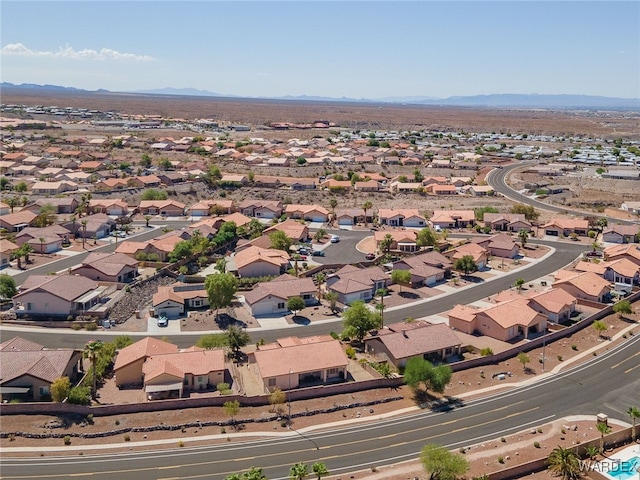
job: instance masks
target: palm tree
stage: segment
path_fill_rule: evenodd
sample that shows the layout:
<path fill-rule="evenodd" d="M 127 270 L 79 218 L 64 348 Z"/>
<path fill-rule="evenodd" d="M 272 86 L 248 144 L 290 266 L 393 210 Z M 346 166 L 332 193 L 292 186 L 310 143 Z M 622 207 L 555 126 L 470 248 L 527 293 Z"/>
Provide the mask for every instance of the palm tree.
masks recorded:
<path fill-rule="evenodd" d="M 594 460 L 598 453 L 598 448 L 592 445 L 586 448 L 585 452 L 589 458 L 590 460 Z"/>
<path fill-rule="evenodd" d="M 97 361 L 97 357 L 104 344 L 98 340 L 90 340 L 85 346 L 83 353 L 83 358 L 89 358 L 91 361 L 92 367 L 92 398 L 96 399 L 95 398 L 96 393 L 97 375 L 96 365 Z"/>
<path fill-rule="evenodd" d="M 16 197 L 11 197 L 5 200 L 7 204 L 10 208 L 11 213 L 13 213 L 15 207 L 18 206 L 19 201 L 18 200 Z"/>
<path fill-rule="evenodd" d="M 318 300 L 320 301 L 322 298 L 321 288 L 322 284 L 326 281 L 326 275 L 321 272 L 316 275 L 315 276 L 315 280 L 317 284 L 318 290 Z"/>
<path fill-rule="evenodd" d="M 596 427 L 598 431 L 601 435 L 600 442 L 600 447 L 599 445 L 600 453 L 603 454 L 604 452 L 604 435 L 608 434 L 611 432 L 611 428 L 609 427 L 607 423 L 601 422 L 597 422 Z"/>
<path fill-rule="evenodd" d="M 380 243 L 380 248 L 383 253 L 388 253 L 390 250 L 393 243 L 393 238 L 390 234 L 386 234 L 382 241 Z"/>
<path fill-rule="evenodd" d="M 520 278 L 515 281 L 515 285 L 519 293 L 522 289 L 524 284 L 525 284 L 525 280 L 521 278 Z"/>
<path fill-rule="evenodd" d="M 365 228 L 367 225 L 367 211 L 371 209 L 373 206 L 372 202 L 370 201 L 366 201 L 363 205 L 364 214 L 365 220 Z"/>
<path fill-rule="evenodd" d="M 44 246 L 45 238 L 43 237 L 39 237 L 40 245 L 40 254 L 44 255 Z"/>
<path fill-rule="evenodd" d="M 332 210 L 333 221 L 334 219 L 335 221 L 335 208 L 338 204 L 338 203 L 337 199 L 333 198 L 331 198 L 329 203 Z"/>
<path fill-rule="evenodd" d="M 17 260 L 17 267 L 19 270 L 22 269 L 22 265 L 21 260 L 24 255 L 24 252 L 22 247 L 13 252 L 12 254 L 13 258 Z"/>
<path fill-rule="evenodd" d="M 149 228 L 149 221 L 150 221 L 152 217 L 148 215 L 146 215 L 143 217 L 146 223 L 146 227 Z"/>
<path fill-rule="evenodd" d="M 388 293 L 387 289 L 383 288 L 379 288 L 375 293 L 375 295 L 380 297 L 380 309 L 379 307 L 380 315 L 380 328 L 384 328 L 384 296 Z"/>
<path fill-rule="evenodd" d="M 28 244 L 24 244 L 22 247 L 23 256 L 25 257 L 25 261 L 28 265 L 29 261 L 29 255 L 34 251 L 32 246 Z"/>
<path fill-rule="evenodd" d="M 320 462 L 317 462 L 312 465 L 312 469 L 313 473 L 317 476 L 317 480 L 321 480 L 322 477 L 325 476 L 329 475 L 330 473 L 325 464 Z"/>
<path fill-rule="evenodd" d="M 522 247 L 523 248 L 525 247 L 527 239 L 528 239 L 528 233 L 526 229 L 520 229 L 518 233 L 518 237 L 520 238 Z"/>
<path fill-rule="evenodd" d="M 337 304 L 338 295 L 334 292 L 330 291 L 325 294 L 325 299 L 329 302 L 331 311 L 335 313 L 336 307 L 336 302 Z"/>
<path fill-rule="evenodd" d="M 559 476 L 564 480 L 574 480 L 579 478 L 583 475 L 580 468 L 579 457 L 573 450 L 559 446 L 552 451 L 547 460 L 549 465 L 549 469 L 554 475 Z"/>
<path fill-rule="evenodd" d="M 289 473 L 289 478 L 292 480 L 301 480 L 308 475 L 308 466 L 302 462 L 298 462 L 291 467 Z"/>
<path fill-rule="evenodd" d="M 83 248 L 85 247 L 86 235 L 86 231 L 87 221 L 86 219 L 81 221 L 83 233 L 82 240 L 82 244 Z"/>
<path fill-rule="evenodd" d="M 630 407 L 627 411 L 627 413 L 630 417 L 632 421 L 632 441 L 635 442 L 636 438 L 636 419 L 640 418 L 640 409 L 636 407 Z"/>

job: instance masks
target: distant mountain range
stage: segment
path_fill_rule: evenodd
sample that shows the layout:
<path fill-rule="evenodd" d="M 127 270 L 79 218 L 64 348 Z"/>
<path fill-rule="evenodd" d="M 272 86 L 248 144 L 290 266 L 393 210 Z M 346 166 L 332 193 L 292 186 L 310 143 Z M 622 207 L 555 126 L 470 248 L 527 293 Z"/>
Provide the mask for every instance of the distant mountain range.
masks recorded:
<path fill-rule="evenodd" d="M 526 108 L 530 109 L 541 108 L 572 109 L 640 109 L 640 98 L 626 98 L 580 95 L 503 94 L 478 95 L 474 96 L 456 96 L 445 98 L 440 98 L 424 96 L 388 97 L 374 99 L 360 98 L 312 96 L 307 95 L 297 96 L 265 97 L 242 97 L 235 95 L 223 94 L 192 88 L 173 88 L 173 87 L 125 92 L 113 92 L 103 89 L 91 91 L 70 87 L 51 85 L 23 84 L 17 85 L 2 81 L 0 88 L 27 91 L 35 91 L 39 90 L 69 93 L 120 93 L 150 95 L 192 96 L 231 98 L 251 98 L 294 101 L 306 101 L 377 103 L 386 103 L 410 105 L 451 106 L 466 107 L 511 108 Z"/>

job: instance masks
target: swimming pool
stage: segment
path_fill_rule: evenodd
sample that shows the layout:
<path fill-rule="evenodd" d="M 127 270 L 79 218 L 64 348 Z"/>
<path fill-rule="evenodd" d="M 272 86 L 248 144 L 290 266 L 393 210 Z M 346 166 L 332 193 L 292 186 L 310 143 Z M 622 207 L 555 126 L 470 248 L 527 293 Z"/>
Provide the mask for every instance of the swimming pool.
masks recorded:
<path fill-rule="evenodd" d="M 611 463 L 611 469 L 606 468 L 604 465 L 600 472 L 606 476 L 614 480 L 630 480 L 639 478 L 640 473 L 638 473 L 638 469 L 640 469 L 640 456 L 634 456 L 625 460 L 616 460 Z"/>

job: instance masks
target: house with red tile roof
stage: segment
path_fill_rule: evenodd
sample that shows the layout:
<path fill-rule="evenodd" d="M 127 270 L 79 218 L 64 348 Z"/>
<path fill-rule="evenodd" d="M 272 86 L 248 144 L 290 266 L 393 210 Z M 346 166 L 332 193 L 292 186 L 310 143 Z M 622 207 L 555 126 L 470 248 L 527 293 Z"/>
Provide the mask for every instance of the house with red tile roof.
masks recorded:
<path fill-rule="evenodd" d="M 92 213 L 103 213 L 112 216 L 116 216 L 127 215 L 129 208 L 126 202 L 121 199 L 89 199 L 89 211 Z"/>
<path fill-rule="evenodd" d="M 418 209 L 379 209 L 378 214 L 379 222 L 382 225 L 412 227 L 425 227 L 427 224 L 426 219 L 419 213 Z"/>
<path fill-rule="evenodd" d="M 443 253 L 446 257 L 450 259 L 453 263 L 457 260 L 465 256 L 471 256 L 476 264 L 478 270 L 481 270 L 487 266 L 489 253 L 488 250 L 480 245 L 473 243 L 467 243 L 453 248 Z"/>
<path fill-rule="evenodd" d="M 603 252 L 606 260 L 611 261 L 620 259 L 625 258 L 638 265 L 640 265 L 640 246 L 632 244 L 625 244 L 621 245 L 616 245 L 605 248 Z M 1 222 L 1 216 L 0 218 L 0 224 Z"/>
<path fill-rule="evenodd" d="M 360 208 L 344 208 L 342 209 L 337 209 L 335 212 L 336 221 L 338 222 L 338 225 L 354 225 L 358 223 L 365 223 L 365 213 L 364 209 Z M 369 222 L 373 221 L 373 212 L 369 211 L 367 213 L 367 221 Z"/>
<path fill-rule="evenodd" d="M 264 218 L 268 219 L 279 218 L 283 212 L 283 206 L 280 201 L 260 200 L 244 200 L 239 206 L 240 213 L 249 217 Z"/>
<path fill-rule="evenodd" d="M 348 360 L 339 341 L 334 339 L 328 335 L 303 338 L 292 337 L 279 339 L 276 343 L 258 346 L 257 350 L 249 355 L 249 367 L 267 390 L 272 391 L 277 388 L 283 390 L 345 381 L 348 376 Z"/>
<path fill-rule="evenodd" d="M 365 351 L 376 358 L 380 362 L 387 362 L 398 368 L 403 367 L 409 359 L 417 357 L 434 362 L 440 362 L 444 360 L 457 358 L 461 352 L 462 342 L 448 325 L 442 323 L 438 324 L 432 324 L 422 321 L 390 324 L 363 339 Z"/>
<path fill-rule="evenodd" d="M 289 204 L 285 206 L 284 213 L 291 219 L 304 219 L 305 221 L 316 222 L 324 222 L 328 221 L 329 215 L 329 211 L 325 208 L 321 206 L 313 204 Z"/>
<path fill-rule="evenodd" d="M 602 234 L 604 243 L 605 242 L 621 244 L 632 243 L 638 243 L 640 238 L 640 231 L 638 225 L 626 225 L 614 224 L 605 229 Z"/>
<path fill-rule="evenodd" d="M 283 222 L 280 222 L 268 228 L 263 231 L 263 236 L 268 236 L 276 231 L 280 231 L 284 232 L 286 236 L 295 242 L 306 241 L 309 237 L 309 227 L 306 225 L 296 220 L 288 219 Z M 269 244 L 266 248 L 270 248 L 270 242 Z"/>
<path fill-rule="evenodd" d="M 298 278 L 287 274 L 285 274 L 268 282 L 259 283 L 250 291 L 244 293 L 244 303 L 253 316 L 259 316 L 275 314 L 280 314 L 288 312 L 287 303 L 290 298 L 298 296 L 304 300 L 306 306 L 310 306 L 318 303 L 317 294 L 317 289 L 311 277 Z"/>
<path fill-rule="evenodd" d="M 46 349 L 41 345 L 19 337 L 15 337 L 0 343 L 0 401 L 6 402 L 15 399 L 22 401 L 41 401 L 50 399 L 50 386 L 57 378 L 68 377 L 73 385 L 79 378 L 79 369 L 82 356 L 82 352 L 72 349 Z"/>
<path fill-rule="evenodd" d="M 531 231 L 532 226 L 525 218 L 524 214 L 498 213 L 484 213 L 483 219 L 485 227 L 493 229 L 491 230 L 518 232 L 524 228 L 527 232 Z"/>
<path fill-rule="evenodd" d="M 0 269 L 10 266 L 10 262 L 12 254 L 20 248 L 20 246 L 4 238 L 0 238 Z"/>
<path fill-rule="evenodd" d="M 185 204 L 182 203 L 175 200 L 142 200 L 138 207 L 139 212 L 144 215 L 184 216 Z"/>
<path fill-rule="evenodd" d="M 561 288 L 577 298 L 602 303 L 605 301 L 605 297 L 611 292 L 611 285 L 609 281 L 592 272 L 575 273 L 571 274 L 571 272 L 563 274 L 559 271 L 555 277 L 559 279 L 552 284 L 553 288 Z"/>
<path fill-rule="evenodd" d="M 209 200 L 202 200 L 186 209 L 186 214 L 190 216 L 207 216 L 212 214 L 216 215 L 227 214 L 231 213 L 233 206 L 233 200 L 215 200 L 211 199 Z"/>
<path fill-rule="evenodd" d="M 142 371 L 144 362 L 152 355 L 169 354 L 178 352 L 178 347 L 174 344 L 151 337 L 145 337 L 145 338 L 119 350 L 114 364 L 115 382 L 118 387 L 133 385 L 141 385 L 144 379 Z"/>
<path fill-rule="evenodd" d="M 149 356 L 144 363 L 142 369 L 144 391 L 151 399 L 155 396 L 167 398 L 173 391 L 177 391 L 178 397 L 182 397 L 184 391 L 197 391 L 209 389 L 231 378 L 227 373 L 225 361 L 225 352 L 221 349 L 209 350 L 194 347 L 190 349 L 174 353 L 156 354 Z"/>
<path fill-rule="evenodd" d="M 586 236 L 589 230 L 588 220 L 568 218 L 555 218 L 542 226 L 545 235 L 560 237 L 561 236 L 567 237 L 574 233 L 580 236 Z"/>
<path fill-rule="evenodd" d="M 525 298 L 516 298 L 510 301 L 502 302 L 496 305 L 483 308 L 464 305 L 457 305 L 448 312 L 449 326 L 464 333 L 485 335 L 506 342 L 521 338 L 530 338 L 542 332 L 546 331 L 547 319 L 545 315 L 538 312 L 529 306 L 529 300 Z"/>
<path fill-rule="evenodd" d="M 279 250 L 262 248 L 257 246 L 251 246 L 242 250 L 236 252 L 228 266 L 229 271 L 235 271 L 241 277 L 249 277 L 276 276 L 285 273 L 290 264 L 290 257 L 286 252 Z"/>
<path fill-rule="evenodd" d="M 164 315 L 169 318 L 178 317 L 185 313 L 189 308 L 198 309 L 209 307 L 209 301 L 208 294 L 203 283 L 188 284 L 179 282 L 169 286 L 160 286 L 157 291 L 153 296 L 152 303 L 153 311 L 155 316 Z"/>
<path fill-rule="evenodd" d="M 430 220 L 433 227 L 437 227 L 449 229 L 454 228 L 464 228 L 470 225 L 473 226 L 475 223 L 475 212 L 472 210 L 435 210 Z"/>
<path fill-rule="evenodd" d="M 362 300 L 367 301 L 374 297 L 376 290 L 388 287 L 390 278 L 380 267 L 376 266 L 366 268 L 362 268 L 352 265 L 346 265 L 327 278 L 327 290 L 338 294 L 338 301 L 343 304 L 348 305 L 357 300 Z"/>
<path fill-rule="evenodd" d="M 382 243 L 390 236 L 392 241 L 391 240 L 390 250 L 411 253 L 420 250 L 420 248 L 417 244 L 417 232 L 414 230 L 395 230 L 391 231 L 383 230 L 376 230 L 374 233 L 374 239 L 377 251 L 382 253 Z"/>
<path fill-rule="evenodd" d="M 0 227 L 8 231 L 6 232 L 18 232 L 32 224 L 36 218 L 37 214 L 28 210 L 20 211 L 0 216 Z"/>

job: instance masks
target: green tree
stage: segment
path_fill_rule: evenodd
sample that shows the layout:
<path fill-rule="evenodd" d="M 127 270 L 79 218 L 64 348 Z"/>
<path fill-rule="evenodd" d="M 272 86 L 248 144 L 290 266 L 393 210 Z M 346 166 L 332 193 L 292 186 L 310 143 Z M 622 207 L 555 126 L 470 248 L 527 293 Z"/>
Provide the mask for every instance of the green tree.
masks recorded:
<path fill-rule="evenodd" d="M 245 347 L 251 340 L 249 335 L 245 330 L 237 326 L 231 325 L 226 329 L 226 334 L 228 345 L 231 350 L 231 354 L 233 358 L 238 359 L 240 355 L 241 348 Z"/>
<path fill-rule="evenodd" d="M 17 287 L 14 278 L 7 274 L 0 274 L 0 300 L 5 300 L 10 299 L 17 294 Z"/>
<path fill-rule="evenodd" d="M 526 366 L 530 361 L 530 356 L 523 352 L 519 352 L 517 356 L 517 360 L 522 364 L 524 370 L 526 371 L 527 367 Z"/>
<path fill-rule="evenodd" d="M 15 191 L 18 192 L 23 193 L 27 191 L 28 189 L 28 188 L 27 184 L 23 181 L 21 182 L 19 182 L 15 187 Z"/>
<path fill-rule="evenodd" d="M 10 183 L 10 180 L 6 177 L 2 176 L 1 178 L 0 176 L 0 190 L 6 190 Z"/>
<path fill-rule="evenodd" d="M 301 297 L 297 296 L 296 296 L 289 298 L 287 302 L 287 309 L 294 313 L 294 318 L 300 310 L 304 309 L 305 305 L 304 301 Z"/>
<path fill-rule="evenodd" d="M 332 210 L 333 217 L 335 220 L 335 209 L 338 204 L 338 203 L 337 199 L 333 198 L 331 198 L 329 203 Z"/>
<path fill-rule="evenodd" d="M 608 326 L 606 324 L 603 320 L 595 320 L 592 325 L 594 329 L 598 334 L 599 338 L 603 338 L 603 333 L 608 330 Z"/>
<path fill-rule="evenodd" d="M 601 436 L 600 437 L 599 449 L 601 454 L 605 453 L 604 452 L 604 436 L 610 433 L 611 433 L 611 428 L 609 427 L 607 423 L 601 422 L 597 422 L 596 427 Z"/>
<path fill-rule="evenodd" d="M 373 208 L 373 205 L 371 201 L 365 201 L 362 207 L 364 211 L 365 223 L 365 228 L 367 225 L 367 211 Z"/>
<path fill-rule="evenodd" d="M 499 213 L 499 211 L 496 207 L 486 206 L 485 207 L 475 208 L 474 211 L 474 215 L 476 220 L 479 221 L 484 221 L 484 214 L 487 213 Z"/>
<path fill-rule="evenodd" d="M 321 478 L 330 474 L 330 473 L 325 464 L 320 462 L 317 462 L 312 465 L 312 472 L 317 476 L 317 480 L 321 480 Z"/>
<path fill-rule="evenodd" d="M 205 280 L 205 288 L 207 292 L 210 305 L 216 309 L 216 313 L 215 318 L 218 319 L 218 313 L 220 308 L 227 307 L 232 301 L 237 290 L 237 281 L 236 277 L 228 273 L 215 273 L 217 274 L 208 275 Z"/>
<path fill-rule="evenodd" d="M 249 471 L 245 472 L 242 476 L 242 480 L 266 480 L 267 477 L 263 474 L 262 468 L 254 467 L 252 467 Z"/>
<path fill-rule="evenodd" d="M 456 270 L 463 271 L 465 276 L 477 270 L 477 266 L 473 258 L 473 256 L 469 255 L 464 255 L 464 256 L 456 260 L 453 265 Z"/>
<path fill-rule="evenodd" d="M 423 175 L 419 169 L 415 169 L 413 173 L 414 178 L 414 182 L 418 183 L 422 183 L 423 179 L 424 181 L 424 177 Z"/>
<path fill-rule="evenodd" d="M 444 364 L 435 366 L 428 361 L 421 357 L 412 357 L 405 363 L 404 379 L 406 384 L 414 390 L 418 390 L 422 383 L 426 390 L 430 390 L 437 393 L 443 393 L 446 386 L 449 382 L 451 378 L 452 372 L 449 366 Z"/>
<path fill-rule="evenodd" d="M 380 298 L 380 303 L 378 304 L 378 308 L 380 319 L 380 328 L 384 328 L 384 311 L 385 307 L 384 302 L 384 297 L 387 295 L 388 291 L 386 288 L 380 288 L 375 292 L 375 296 Z"/>
<path fill-rule="evenodd" d="M 270 405 L 272 405 L 274 412 L 280 415 L 282 411 L 282 407 L 285 403 L 286 397 L 285 393 L 280 389 L 276 387 L 269 395 L 269 401 Z"/>
<path fill-rule="evenodd" d="M 521 278 L 520 278 L 515 281 L 515 285 L 519 293 L 521 291 L 525 283 L 525 280 Z"/>
<path fill-rule="evenodd" d="M 289 478 L 292 480 L 301 480 L 309 474 L 308 467 L 304 462 L 298 462 L 291 467 L 289 473 Z"/>
<path fill-rule="evenodd" d="M 228 339 L 226 334 L 206 334 L 199 337 L 195 344 L 197 347 L 207 349 L 209 350 L 228 346 Z"/>
<path fill-rule="evenodd" d="M 64 401 L 67 397 L 71 389 L 71 383 L 68 377 L 64 376 L 56 379 L 52 382 L 50 388 L 51 396 L 53 401 L 59 403 Z"/>
<path fill-rule="evenodd" d="M 277 230 L 268 235 L 271 243 L 271 248 L 284 251 L 289 253 L 292 241 L 283 231 Z"/>
<path fill-rule="evenodd" d="M 152 163 L 152 160 L 148 153 L 144 153 L 141 158 L 140 165 L 146 168 L 147 168 L 151 167 Z"/>
<path fill-rule="evenodd" d="M 632 421 L 632 433 L 631 431 L 632 442 L 635 442 L 636 438 L 636 421 L 640 416 L 640 409 L 636 407 L 629 407 L 628 411 L 627 409 L 627 414 L 628 414 Z"/>
<path fill-rule="evenodd" d="M 536 221 L 540 215 L 533 206 L 522 204 L 515 204 L 510 210 L 511 213 L 517 214 L 521 214 L 525 215 L 526 220 L 530 221 Z"/>
<path fill-rule="evenodd" d="M 460 455 L 451 452 L 443 447 L 433 444 L 426 444 L 423 448 L 420 455 L 420 459 L 423 465 L 425 472 L 429 474 L 431 480 L 455 480 L 465 474 L 469 470 L 469 465 L 466 459 Z"/>
<path fill-rule="evenodd" d="M 132 338 L 128 335 L 120 335 L 115 338 L 113 342 L 114 346 L 117 350 L 121 349 L 133 344 L 133 342 Z"/>
<path fill-rule="evenodd" d="M 558 446 L 552 451 L 547 459 L 547 464 L 549 465 L 549 469 L 553 474 L 555 476 L 559 476 L 564 480 L 575 480 L 583 476 L 582 474 L 578 455 L 571 449 Z"/>
<path fill-rule="evenodd" d="M 36 227 L 44 227 L 52 225 L 56 222 L 56 218 L 57 208 L 53 205 L 48 203 L 39 208 L 38 216 L 34 219 L 33 224 Z"/>
<path fill-rule="evenodd" d="M 149 215 L 146 215 L 142 218 L 144 218 L 146 225 L 147 228 L 149 228 L 149 221 L 153 218 Z"/>
<path fill-rule="evenodd" d="M 520 229 L 518 233 L 518 236 L 521 242 L 522 248 L 524 248 L 526 244 L 528 237 L 528 233 L 526 229 Z"/>
<path fill-rule="evenodd" d="M 424 246 L 435 246 L 438 239 L 436 233 L 430 228 L 427 227 L 420 230 L 417 234 L 416 244 L 421 247 Z"/>
<path fill-rule="evenodd" d="M 67 397 L 67 401 L 72 404 L 89 405 L 91 400 L 91 388 L 82 386 L 77 386 L 71 388 Z"/>
<path fill-rule="evenodd" d="M 327 233 L 326 230 L 321 228 L 314 234 L 313 239 L 316 243 L 320 243 L 322 241 L 326 234 Z"/>
<path fill-rule="evenodd" d="M 223 407 L 225 414 L 229 416 L 232 424 L 232 426 L 235 422 L 234 417 L 238 414 L 240 409 L 240 405 L 239 401 L 235 400 L 234 401 L 230 401 L 224 402 Z"/>
<path fill-rule="evenodd" d="M 12 213 L 14 212 L 14 208 L 19 205 L 19 199 L 16 197 L 10 197 L 3 201 L 10 207 L 10 213 Z"/>
<path fill-rule="evenodd" d="M 104 342 L 97 340 L 91 340 L 86 343 L 83 352 L 83 358 L 87 358 L 91 360 L 92 376 L 92 385 L 91 394 L 93 398 L 95 398 L 97 387 L 97 362 L 98 356 L 100 352 L 104 346 Z"/>
<path fill-rule="evenodd" d="M 380 249 L 382 253 L 389 253 L 393 244 L 393 238 L 390 234 L 386 234 L 382 241 L 380 243 Z"/>
<path fill-rule="evenodd" d="M 169 259 L 171 262 L 175 262 L 193 255 L 193 246 L 191 240 L 182 240 L 175 244 L 174 248 L 169 255 Z"/>
<path fill-rule="evenodd" d="M 407 270 L 394 269 L 392 272 L 391 279 L 396 284 L 400 285 L 400 293 L 402 293 L 402 286 L 409 286 L 411 283 L 411 271 Z"/>
<path fill-rule="evenodd" d="M 368 332 L 376 328 L 379 323 L 375 315 L 366 305 L 361 299 L 353 302 L 343 315 L 343 336 L 351 338 L 355 338 L 358 342 L 361 342 Z"/>
<path fill-rule="evenodd" d="M 152 188 L 144 191 L 141 196 L 141 200 L 167 200 L 168 196 L 167 192 Z"/>
<path fill-rule="evenodd" d="M 618 314 L 619 318 L 623 318 L 624 314 L 628 314 L 628 315 L 633 313 L 633 309 L 630 302 L 627 300 L 622 300 L 614 305 L 613 307 L 613 311 Z"/>
<path fill-rule="evenodd" d="M 603 232 L 604 228 L 606 228 L 608 226 L 608 222 L 607 218 L 603 217 L 602 217 L 597 220 L 597 224 L 601 233 Z"/>

